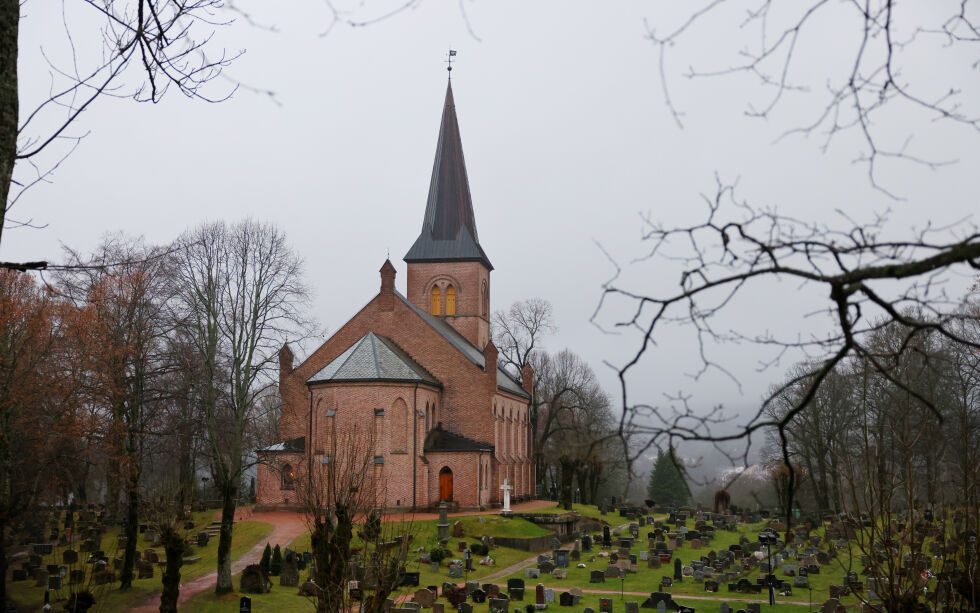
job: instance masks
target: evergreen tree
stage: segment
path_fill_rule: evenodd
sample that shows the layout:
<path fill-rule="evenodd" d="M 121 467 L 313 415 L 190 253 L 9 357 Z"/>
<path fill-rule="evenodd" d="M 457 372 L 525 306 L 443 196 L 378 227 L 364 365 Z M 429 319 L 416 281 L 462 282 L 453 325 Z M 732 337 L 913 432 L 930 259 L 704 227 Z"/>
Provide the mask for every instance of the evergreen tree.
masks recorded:
<path fill-rule="evenodd" d="M 272 554 L 272 549 L 267 541 L 263 554 L 259 563 L 260 567 L 268 574 L 270 570 Z"/>
<path fill-rule="evenodd" d="M 283 559 L 281 550 L 279 545 L 277 544 L 273 551 L 270 563 L 270 574 L 274 576 L 280 575 L 283 564 Z"/>
<path fill-rule="evenodd" d="M 651 472 L 648 488 L 648 496 L 662 506 L 683 505 L 689 503 L 691 496 L 690 488 L 687 483 L 686 474 L 682 461 L 678 458 L 674 449 L 670 447 L 666 453 L 660 450 Z"/>

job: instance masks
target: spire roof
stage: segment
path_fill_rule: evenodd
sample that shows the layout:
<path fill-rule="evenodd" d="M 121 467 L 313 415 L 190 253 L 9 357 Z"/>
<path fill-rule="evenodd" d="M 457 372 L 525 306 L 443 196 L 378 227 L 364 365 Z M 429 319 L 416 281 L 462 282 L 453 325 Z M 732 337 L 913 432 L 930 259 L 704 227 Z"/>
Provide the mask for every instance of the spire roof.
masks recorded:
<path fill-rule="evenodd" d="M 479 243 L 468 182 L 450 80 L 447 89 L 422 231 L 404 258 L 405 262 L 440 261 L 479 261 L 492 270 L 492 265 Z"/>

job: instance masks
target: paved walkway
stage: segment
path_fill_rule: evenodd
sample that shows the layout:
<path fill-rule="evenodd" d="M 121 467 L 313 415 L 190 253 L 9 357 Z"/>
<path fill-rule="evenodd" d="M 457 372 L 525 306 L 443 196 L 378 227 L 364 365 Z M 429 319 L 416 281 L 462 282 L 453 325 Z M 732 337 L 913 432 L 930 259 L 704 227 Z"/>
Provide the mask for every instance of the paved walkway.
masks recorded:
<path fill-rule="evenodd" d="M 278 511 L 272 512 L 254 513 L 249 507 L 236 510 L 236 521 L 256 521 L 269 523 L 274 526 L 272 533 L 239 558 L 232 563 L 232 575 L 237 574 L 249 564 L 257 563 L 261 558 L 266 542 L 279 543 L 289 543 L 308 531 L 303 513 Z M 206 591 L 213 591 L 216 584 L 217 570 L 181 584 L 178 605 L 183 605 L 194 596 Z M 555 506 L 555 502 L 544 500 L 534 500 L 512 505 L 512 510 L 516 512 L 527 512 Z M 439 513 L 421 513 L 387 514 L 384 521 L 399 521 L 403 519 L 417 521 L 437 519 Z M 160 592 L 149 595 L 138 607 L 130 610 L 135 613 L 156 613 L 159 609 Z M 453 517 L 486 514 L 488 511 L 469 511 L 449 514 Z"/>

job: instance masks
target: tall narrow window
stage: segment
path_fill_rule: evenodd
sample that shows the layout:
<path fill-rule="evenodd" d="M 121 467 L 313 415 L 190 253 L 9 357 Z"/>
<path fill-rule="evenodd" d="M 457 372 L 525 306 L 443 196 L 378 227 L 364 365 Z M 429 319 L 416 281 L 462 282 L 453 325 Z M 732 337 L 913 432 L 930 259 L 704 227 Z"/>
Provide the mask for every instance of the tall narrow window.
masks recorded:
<path fill-rule="evenodd" d="M 451 285 L 449 285 L 446 290 L 446 315 L 456 315 L 456 293 L 455 288 Z"/>
<path fill-rule="evenodd" d="M 407 405 L 402 398 L 397 398 L 391 409 L 390 430 L 390 450 L 394 452 L 405 452 L 407 449 L 407 430 L 408 426 L 407 417 L 408 410 Z"/>
<path fill-rule="evenodd" d="M 434 315 L 441 315 L 441 294 L 440 290 L 437 286 L 433 286 L 430 297 L 430 313 Z"/>

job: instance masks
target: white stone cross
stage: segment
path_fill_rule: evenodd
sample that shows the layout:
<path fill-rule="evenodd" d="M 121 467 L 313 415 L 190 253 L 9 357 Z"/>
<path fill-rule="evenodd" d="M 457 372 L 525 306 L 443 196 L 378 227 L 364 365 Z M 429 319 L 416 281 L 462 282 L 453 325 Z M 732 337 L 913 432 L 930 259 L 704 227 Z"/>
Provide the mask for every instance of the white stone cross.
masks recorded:
<path fill-rule="evenodd" d="M 504 483 L 500 488 L 503 492 L 504 500 L 502 512 L 511 512 L 510 503 L 510 492 L 513 488 L 509 483 L 509 479 L 505 478 Z"/>

